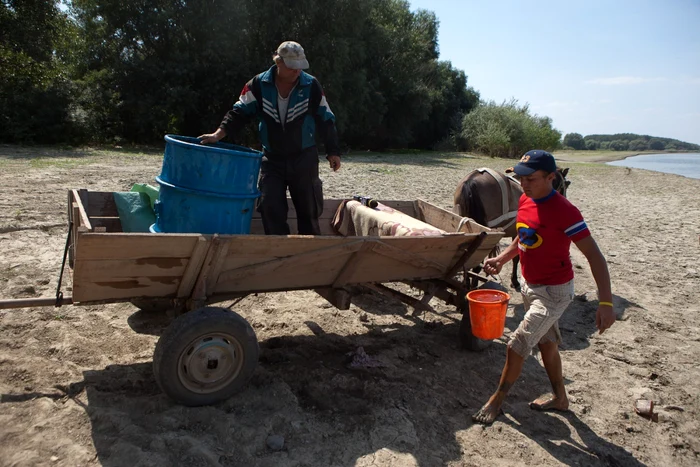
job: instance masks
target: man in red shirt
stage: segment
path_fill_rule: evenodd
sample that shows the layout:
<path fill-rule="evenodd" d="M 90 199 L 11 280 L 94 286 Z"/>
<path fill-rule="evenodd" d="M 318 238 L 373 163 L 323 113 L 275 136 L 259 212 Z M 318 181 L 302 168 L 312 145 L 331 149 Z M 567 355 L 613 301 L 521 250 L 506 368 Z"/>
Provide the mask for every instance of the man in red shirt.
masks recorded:
<path fill-rule="evenodd" d="M 596 315 L 596 326 L 601 334 L 615 322 L 610 281 L 606 260 L 591 235 L 579 210 L 564 197 L 554 190 L 552 184 L 555 176 L 556 162 L 550 153 L 540 150 L 531 150 L 524 155 L 513 170 L 519 176 L 524 193 L 520 198 L 516 224 L 518 235 L 511 245 L 496 257 L 484 261 L 484 271 L 489 274 L 498 274 L 503 266 L 519 254 L 523 279 L 522 292 L 526 315 L 509 342 L 506 359 L 498 388 L 488 401 L 472 418 L 476 423 L 491 424 L 502 411 L 501 406 L 509 390 L 520 375 L 524 361 L 530 354 L 533 347 L 537 344 L 554 393 L 531 402 L 530 407 L 536 410 L 567 410 L 569 405 L 563 381 L 561 361 L 558 346 L 562 341 L 557 321 L 574 298 L 573 269 L 569 254 L 572 241 L 586 257 L 598 288 L 599 303 Z"/>

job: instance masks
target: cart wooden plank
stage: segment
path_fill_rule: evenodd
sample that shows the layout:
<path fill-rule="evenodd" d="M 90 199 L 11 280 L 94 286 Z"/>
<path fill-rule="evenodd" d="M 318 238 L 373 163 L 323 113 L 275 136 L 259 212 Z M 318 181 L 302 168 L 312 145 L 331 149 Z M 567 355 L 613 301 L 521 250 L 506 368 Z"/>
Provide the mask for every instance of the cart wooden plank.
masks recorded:
<path fill-rule="evenodd" d="M 338 288 L 346 285 L 361 263 L 363 255 L 367 255 L 374 250 L 378 243 L 376 242 L 363 242 L 360 248 L 352 254 L 352 255 L 342 267 L 332 284 L 332 288 Z"/>
<path fill-rule="evenodd" d="M 192 254 L 189 260 L 178 289 L 177 294 L 177 298 L 186 298 L 190 296 L 195 285 L 197 279 L 200 272 L 209 248 L 209 243 L 205 237 L 199 237 L 192 251 Z"/>
<path fill-rule="evenodd" d="M 73 198 L 74 222 L 79 221 L 78 227 L 84 227 L 88 230 L 93 230 L 87 213 L 84 204 L 87 199 L 87 193 L 83 190 L 72 190 Z M 77 209 L 77 216 L 76 213 L 76 207 Z"/>
<path fill-rule="evenodd" d="M 335 237 L 319 246 L 324 237 L 287 237 L 283 240 L 272 237 L 259 238 L 239 236 L 232 243 L 214 292 L 220 294 L 238 292 L 327 287 L 368 282 L 388 282 L 442 277 L 459 258 L 476 236 L 455 235 L 443 237 Z M 477 253 L 484 257 L 503 235 L 498 233 L 489 236 Z M 353 256 L 361 247 L 368 250 L 359 255 Z M 236 252 L 246 252 L 246 256 L 241 256 Z M 371 242 L 373 247 L 361 246 Z M 336 282 L 342 272 L 341 281 Z M 294 250 L 301 253 L 291 254 Z"/>
<path fill-rule="evenodd" d="M 74 268 L 74 281 L 102 281 L 115 279 L 134 278 L 145 276 L 171 276 L 182 277 L 189 262 L 188 258 L 173 258 L 151 257 L 151 258 L 108 260 L 101 259 L 97 260 L 78 260 L 78 267 Z"/>
<path fill-rule="evenodd" d="M 89 217 L 118 217 L 118 212 L 114 198 L 113 192 L 87 192 L 87 206 L 84 206 Z"/>
<path fill-rule="evenodd" d="M 448 266 L 443 263 L 437 262 L 433 259 L 428 259 L 418 254 L 395 246 L 387 242 L 378 242 L 373 250 L 380 255 L 396 260 L 400 262 L 409 264 L 420 269 L 432 269 L 439 272 L 444 272 Z"/>
<path fill-rule="evenodd" d="M 122 299 L 142 297 L 159 297 L 157 298 L 175 297 L 180 280 L 180 277 L 168 276 L 150 276 L 127 279 L 116 279 L 104 281 L 100 280 L 96 281 L 75 281 L 73 287 L 73 302 L 84 302 L 114 300 L 115 301 Z"/>
<path fill-rule="evenodd" d="M 222 270 L 226 271 L 242 267 L 250 264 L 254 264 L 273 259 L 305 254 L 309 252 L 340 246 L 356 242 L 358 238 L 350 239 L 338 236 L 303 236 L 273 237 L 261 235 L 247 235 L 245 236 L 237 236 L 230 246 Z"/>
<path fill-rule="evenodd" d="M 209 292 L 207 288 L 210 280 L 210 272 L 214 269 L 216 264 L 220 262 L 217 256 L 221 248 L 221 243 L 218 235 L 214 235 L 208 243 L 209 247 L 207 251 L 200 271 L 194 286 L 191 297 L 193 300 L 200 301 L 206 300 L 208 292 Z"/>
<path fill-rule="evenodd" d="M 122 232 L 122 225 L 119 217 L 90 217 L 90 222 L 96 232 L 98 227 L 103 227 L 106 232 L 110 232 L 115 233 Z"/>
<path fill-rule="evenodd" d="M 83 233 L 78 231 L 73 271 L 73 301 L 79 302 L 115 300 L 133 297 L 167 297 L 174 296 L 186 271 L 195 246 L 201 236 L 197 235 L 177 235 L 160 237 L 150 234 L 110 233 Z"/>
<path fill-rule="evenodd" d="M 79 248 L 76 257 L 76 261 L 85 260 L 135 259 L 148 258 L 188 258 L 191 254 L 194 247 L 200 235 L 196 234 L 173 234 L 163 235 L 132 233 L 111 233 L 92 233 L 81 235 Z"/>
<path fill-rule="evenodd" d="M 226 263 L 229 269 L 222 269 L 215 288 L 215 293 L 232 293 L 230 292 L 276 290 L 288 288 L 292 289 L 307 286 L 311 288 L 330 285 L 353 253 L 361 248 L 364 240 L 360 238 L 338 238 L 339 242 L 334 242 L 330 245 L 316 245 L 315 249 L 292 255 L 286 254 L 291 244 L 308 242 L 309 238 L 289 238 L 285 241 L 272 242 L 273 237 L 268 237 L 268 250 L 257 257 L 255 263 L 250 264 L 251 257 L 246 258 L 244 265 L 238 266 L 230 260 Z M 236 241 L 236 247 L 240 248 L 246 244 L 248 239 L 240 236 Z"/>

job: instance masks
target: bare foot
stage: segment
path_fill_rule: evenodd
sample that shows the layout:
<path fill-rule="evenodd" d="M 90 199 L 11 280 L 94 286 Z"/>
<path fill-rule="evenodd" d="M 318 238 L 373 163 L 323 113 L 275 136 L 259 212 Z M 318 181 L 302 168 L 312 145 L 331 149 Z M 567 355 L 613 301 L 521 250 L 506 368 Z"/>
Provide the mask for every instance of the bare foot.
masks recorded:
<path fill-rule="evenodd" d="M 472 416 L 473 422 L 486 425 L 491 425 L 496 419 L 499 415 L 503 413 L 501 409 L 500 405 L 491 404 L 487 402 L 479 411 Z"/>
<path fill-rule="evenodd" d="M 558 398 L 552 395 L 548 395 L 539 398 L 529 404 L 530 408 L 534 410 L 541 411 L 568 411 L 569 403 L 568 398 Z"/>

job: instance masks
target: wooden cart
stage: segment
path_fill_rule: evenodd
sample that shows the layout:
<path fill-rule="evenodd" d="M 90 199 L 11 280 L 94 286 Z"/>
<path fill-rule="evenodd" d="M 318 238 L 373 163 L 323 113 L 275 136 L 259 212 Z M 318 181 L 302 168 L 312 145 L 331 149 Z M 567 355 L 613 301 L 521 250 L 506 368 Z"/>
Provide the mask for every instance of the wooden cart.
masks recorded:
<path fill-rule="evenodd" d="M 368 288 L 400 300 L 418 310 L 427 309 L 429 300 L 435 296 L 465 313 L 470 273 L 463 272 L 479 265 L 504 235 L 424 201 L 384 201 L 380 202 L 452 234 L 438 237 L 342 237 L 332 231 L 330 220 L 342 200 L 326 200 L 321 220 L 322 236 L 264 236 L 260 217 L 253 217 L 250 235 L 151 234 L 123 233 L 112 193 L 71 190 L 68 195 L 69 234 L 65 253 L 72 271 L 73 286 L 72 297 L 56 296 L 56 304 L 70 303 L 80 305 L 131 301 L 140 307 L 167 306 L 179 315 L 162 334 L 156 347 L 153 361 L 156 380 L 164 392 L 185 405 L 207 405 L 227 398 L 241 389 L 253 373 L 258 361 L 258 341 L 252 328 L 243 317 L 230 310 L 206 305 L 247 296 L 251 293 L 313 289 L 339 309 L 349 309 L 353 290 Z M 482 347 L 484 342 L 471 336 L 468 312 L 463 316 L 460 334 L 464 346 L 474 349 Z M 54 299 L 0 300 L 0 308 L 54 305 Z M 425 292 L 420 301 L 384 284 L 402 282 Z M 295 211 L 290 202 L 290 227 L 295 228 Z"/>

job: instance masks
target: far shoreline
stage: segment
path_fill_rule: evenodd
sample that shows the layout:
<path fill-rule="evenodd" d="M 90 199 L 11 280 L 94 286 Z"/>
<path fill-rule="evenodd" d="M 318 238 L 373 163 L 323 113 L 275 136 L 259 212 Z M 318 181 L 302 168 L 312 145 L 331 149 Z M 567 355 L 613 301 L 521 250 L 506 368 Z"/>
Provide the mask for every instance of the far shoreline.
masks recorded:
<path fill-rule="evenodd" d="M 694 153 L 697 151 L 641 151 L 604 151 L 598 150 L 594 151 L 578 150 L 561 150 L 552 152 L 557 161 L 574 162 L 604 163 L 616 161 L 636 156 L 650 154 L 675 154 Z"/>

